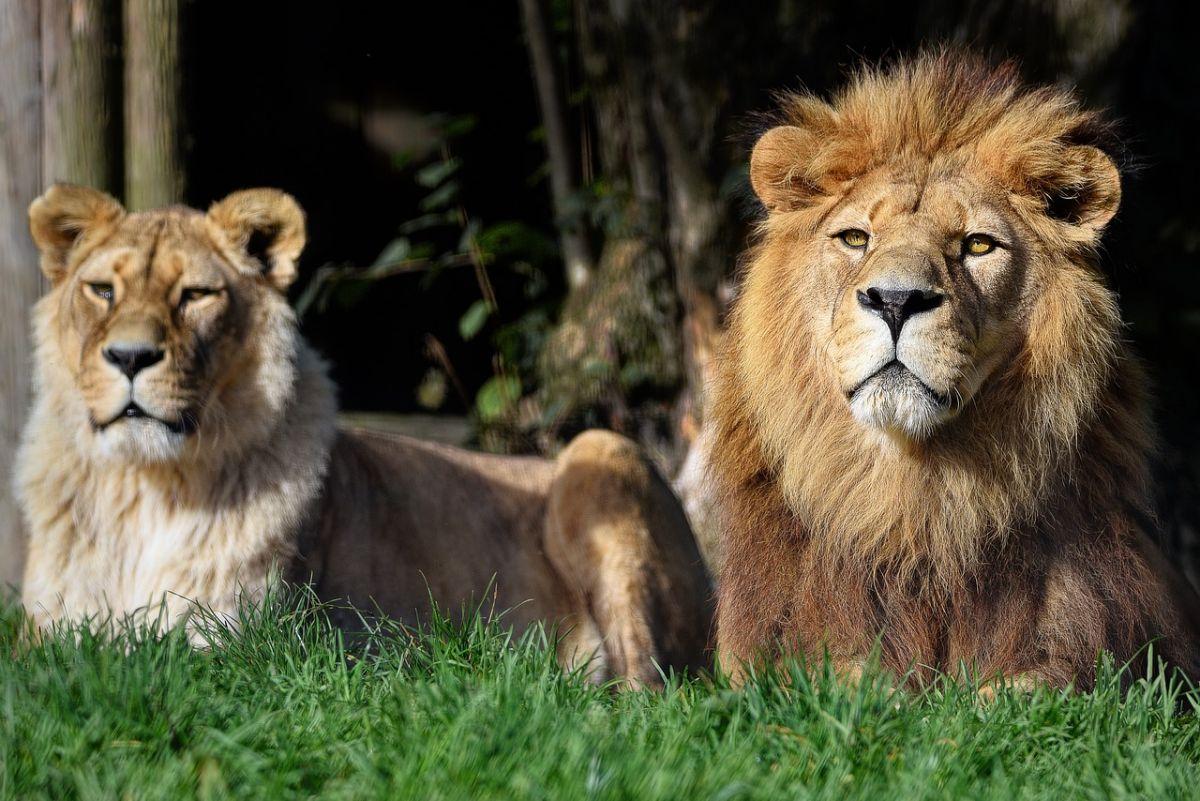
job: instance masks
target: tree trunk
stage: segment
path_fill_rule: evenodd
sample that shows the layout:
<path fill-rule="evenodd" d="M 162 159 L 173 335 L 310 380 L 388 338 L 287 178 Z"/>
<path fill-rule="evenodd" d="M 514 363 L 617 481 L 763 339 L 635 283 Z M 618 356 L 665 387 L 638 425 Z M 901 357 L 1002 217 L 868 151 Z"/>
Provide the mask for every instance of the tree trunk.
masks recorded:
<path fill-rule="evenodd" d="M 724 70 L 712 61 L 720 55 L 725 31 L 712 2 L 582 2 L 575 4 L 578 42 L 592 105 L 602 175 L 627 196 L 618 237 L 635 236 L 666 260 L 665 289 L 674 296 L 673 349 L 682 355 L 683 380 L 675 418 L 675 463 L 698 433 L 719 332 L 720 306 L 717 292 L 736 251 L 732 204 L 720 194 L 720 180 L 728 170 L 728 155 L 721 151 L 730 105 Z M 605 248 L 614 237 L 610 224 Z M 603 254 L 599 270 L 606 269 Z"/>
<path fill-rule="evenodd" d="M 113 4 L 107 0 L 51 0 L 41 5 L 41 41 L 43 96 L 43 180 L 45 184 L 62 181 L 85 185 L 118 194 L 121 188 L 117 185 L 119 128 L 114 122 L 114 112 L 120 101 L 113 62 L 117 49 Z"/>
<path fill-rule="evenodd" d="M 720 312 L 717 292 L 722 279 L 731 266 L 736 248 L 729 220 L 733 209 L 721 199 L 715 177 L 721 173 L 716 147 L 727 102 L 719 89 L 699 81 L 688 83 L 689 68 L 672 57 L 682 49 L 682 43 L 669 43 L 660 53 L 655 74 L 662 78 L 653 99 L 653 118 L 666 165 L 667 238 L 675 270 L 675 280 L 681 306 L 681 330 L 687 382 L 680 412 L 680 435 L 690 444 L 698 435 L 702 423 L 706 388 L 711 381 L 718 338 Z"/>
<path fill-rule="evenodd" d="M 24 538 L 20 517 L 12 492 L 14 458 L 29 401 L 31 368 L 30 319 L 32 306 L 43 290 L 37 255 L 28 232 L 26 209 L 41 190 L 41 129 L 39 15 L 38 0 L 8 0 L 0 3 L 0 286 L 4 286 L 0 296 L 0 585 L 19 583 L 23 564 Z"/>
<path fill-rule="evenodd" d="M 568 129 L 559 74 L 543 0 L 520 0 L 532 73 L 537 91 L 548 159 L 552 202 L 557 224 L 567 283 L 570 290 L 578 289 L 587 283 L 594 269 L 579 191 L 578 168 Z"/>
<path fill-rule="evenodd" d="M 548 376 L 570 376 L 571 364 L 591 365 L 602 360 L 604 342 L 615 352 L 613 376 L 656 374 L 659 380 L 629 387 L 618 383 L 616 397 L 599 405 L 603 424 L 624 427 L 642 442 L 670 474 L 681 468 L 676 483 L 708 558 L 716 563 L 715 532 L 706 485 L 706 455 L 702 428 L 705 388 L 710 380 L 720 332 L 721 304 L 718 291 L 739 247 L 733 202 L 721 193 L 721 180 L 729 173 L 731 156 L 723 150 L 730 114 L 729 73 L 723 61 L 729 27 L 737 14 L 728 8 L 719 19 L 718 4 L 705 0 L 677 3 L 661 1 L 577 0 L 575 7 L 578 44 L 591 103 L 600 172 L 619 204 L 619 217 L 605 226 L 605 238 L 593 285 L 569 297 L 559 331 L 551 343 L 567 355 L 550 361 Z M 586 374 L 545 386 L 568 393 L 590 388 Z M 580 401 L 560 396 L 549 398 L 551 408 L 570 408 Z M 632 325 L 657 330 L 652 340 L 621 329 Z M 630 297 L 648 298 L 639 309 L 628 309 Z M 667 410 L 660 404 L 663 390 L 673 393 Z M 571 342 L 592 343 L 591 350 L 567 347 Z M 622 343 L 653 342 L 635 351 Z M 632 397 L 637 399 L 635 409 L 622 399 Z"/>
<path fill-rule="evenodd" d="M 638 438 L 665 468 L 673 468 L 679 455 L 671 421 L 673 400 L 682 385 L 678 305 L 664 233 L 663 167 L 646 94 L 649 67 L 631 45 L 629 29 L 605 3 L 581 2 L 575 6 L 581 60 L 590 98 L 600 171 L 606 182 L 602 245 L 594 274 L 587 284 L 570 290 L 555 331 L 541 352 L 540 406 L 554 415 L 547 425 L 551 436 L 562 440 L 581 428 L 600 425 Z"/>
<path fill-rule="evenodd" d="M 184 198 L 184 174 L 182 159 L 181 48 L 180 21 L 182 0 L 124 0 L 125 82 L 125 201 L 130 210 L 143 210 L 181 202 Z"/>

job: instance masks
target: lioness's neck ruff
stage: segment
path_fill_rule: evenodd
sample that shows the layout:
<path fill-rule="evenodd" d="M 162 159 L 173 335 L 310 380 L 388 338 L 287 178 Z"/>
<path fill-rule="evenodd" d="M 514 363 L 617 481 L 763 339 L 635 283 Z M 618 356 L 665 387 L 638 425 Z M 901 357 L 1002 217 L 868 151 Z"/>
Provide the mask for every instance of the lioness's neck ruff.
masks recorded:
<path fill-rule="evenodd" d="M 184 458 L 170 463 L 132 462 L 99 449 L 69 370 L 55 354 L 53 343 L 60 321 L 59 299 L 52 293 L 37 308 L 36 402 L 23 440 L 18 479 L 33 537 L 23 591 L 30 612 L 40 621 L 158 611 L 163 602 L 171 623 L 189 609 L 189 599 L 198 599 L 218 613 L 233 614 L 241 596 L 261 593 L 274 567 L 284 568 L 294 552 L 297 531 L 319 494 L 334 433 L 334 393 L 321 362 L 298 336 L 291 313 L 282 300 L 266 304 L 255 337 L 244 344 L 251 378 L 215 397 Z"/>

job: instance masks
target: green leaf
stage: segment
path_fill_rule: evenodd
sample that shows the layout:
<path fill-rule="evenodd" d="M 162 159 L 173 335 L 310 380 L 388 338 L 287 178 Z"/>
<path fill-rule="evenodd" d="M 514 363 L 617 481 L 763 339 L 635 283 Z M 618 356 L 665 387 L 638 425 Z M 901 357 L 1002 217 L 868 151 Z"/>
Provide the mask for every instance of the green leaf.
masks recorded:
<path fill-rule="evenodd" d="M 463 253 L 469 253 L 475 240 L 476 235 L 480 229 L 480 225 L 478 221 L 472 219 L 464 226 L 458 244 L 458 250 Z"/>
<path fill-rule="evenodd" d="M 494 421 L 500 418 L 520 399 L 521 385 L 519 380 L 512 376 L 494 376 L 481 387 L 476 397 L 476 410 L 481 420 L 487 422 Z"/>
<path fill-rule="evenodd" d="M 411 150 L 406 150 L 392 154 L 391 159 L 391 163 L 394 170 L 400 171 L 407 167 L 412 162 L 415 157 L 415 153 Z"/>
<path fill-rule="evenodd" d="M 430 368 L 421 380 L 416 391 L 416 398 L 418 403 L 422 408 L 433 411 L 439 409 L 444 405 L 448 391 L 448 379 L 446 374 L 443 370 L 436 368 Z"/>
<path fill-rule="evenodd" d="M 456 200 L 459 188 L 457 181 L 449 181 L 436 189 L 423 199 L 419 204 L 422 211 L 432 211 L 446 208 Z"/>
<path fill-rule="evenodd" d="M 483 327 L 491 313 L 491 308 L 487 302 L 481 299 L 474 302 L 459 320 L 459 329 L 460 335 L 464 341 L 468 341 L 475 337 Z"/>
<path fill-rule="evenodd" d="M 409 258 L 412 248 L 410 240 L 404 237 L 400 237 L 391 241 L 381 252 L 371 266 L 371 270 L 392 265 Z"/>
<path fill-rule="evenodd" d="M 484 252 L 508 258 L 546 259 L 554 255 L 556 245 L 552 240 L 540 231 L 520 221 L 507 220 L 494 223 L 480 229 L 475 238 L 477 244 Z"/>
<path fill-rule="evenodd" d="M 434 162 L 421 168 L 415 175 L 416 182 L 423 187 L 432 188 L 439 186 L 448 178 L 456 172 L 460 165 L 460 160 L 452 158 L 442 161 Z"/>
<path fill-rule="evenodd" d="M 458 220 L 456 209 L 433 213 L 428 213 L 401 223 L 397 232 L 403 235 L 421 232 L 447 225 L 457 224 Z"/>
<path fill-rule="evenodd" d="M 464 114 L 450 119 L 445 122 L 442 129 L 442 134 L 444 138 L 449 139 L 467 134 L 475 128 L 477 121 L 476 116 L 469 114 Z"/>
<path fill-rule="evenodd" d="M 330 280 L 337 272 L 337 268 L 331 265 L 326 265 L 319 268 L 313 277 L 304 288 L 294 304 L 297 316 L 303 318 L 312 307 L 324 305 L 323 299 L 327 291 Z M 317 304 L 320 298 L 321 303 Z"/>

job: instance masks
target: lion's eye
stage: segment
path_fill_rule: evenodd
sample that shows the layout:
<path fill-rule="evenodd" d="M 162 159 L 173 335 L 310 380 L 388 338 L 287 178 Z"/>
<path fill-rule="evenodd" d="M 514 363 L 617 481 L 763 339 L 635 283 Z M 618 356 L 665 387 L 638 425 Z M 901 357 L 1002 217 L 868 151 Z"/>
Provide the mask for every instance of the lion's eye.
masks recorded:
<path fill-rule="evenodd" d="M 113 285 L 108 283 L 90 282 L 87 285 L 90 291 L 97 297 L 106 302 L 111 303 L 114 296 Z"/>
<path fill-rule="evenodd" d="M 846 246 L 856 249 L 860 249 L 865 248 L 869 240 L 869 235 L 865 232 L 859 229 L 848 229 L 837 234 L 837 235 Z"/>
<path fill-rule="evenodd" d="M 996 247 L 996 242 L 991 237 L 981 234 L 973 234 L 964 238 L 964 252 L 969 255 L 979 256 L 992 252 Z"/>
<path fill-rule="evenodd" d="M 220 290 L 215 288 L 199 287 L 191 287 L 183 290 L 181 294 L 181 304 L 185 304 L 216 295 Z"/>

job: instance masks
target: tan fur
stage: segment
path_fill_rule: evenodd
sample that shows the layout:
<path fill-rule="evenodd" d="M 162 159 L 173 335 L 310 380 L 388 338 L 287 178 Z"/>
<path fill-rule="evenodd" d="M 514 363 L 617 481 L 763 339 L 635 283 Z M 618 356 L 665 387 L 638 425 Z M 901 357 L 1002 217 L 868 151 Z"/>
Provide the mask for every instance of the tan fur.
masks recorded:
<path fill-rule="evenodd" d="M 1200 665 L 1191 590 L 1166 566 L 1151 541 L 1147 456 L 1153 440 L 1145 410 L 1145 378 L 1123 339 L 1117 303 L 1094 262 L 1100 234 L 1119 204 L 1120 184 L 1103 121 L 1060 89 L 1024 87 L 1010 65 L 993 69 L 970 57 L 940 52 L 882 70 L 864 69 L 830 103 L 806 94 L 784 97 L 780 123 L 759 140 L 751 161 L 751 181 L 769 211 L 747 265 L 715 391 L 713 476 L 721 487 L 726 531 L 719 608 L 719 652 L 728 666 L 784 649 L 827 650 L 839 661 L 860 660 L 879 639 L 888 667 L 956 670 L 961 661 L 983 672 L 1056 683 L 1089 682 L 1101 648 L 1127 659 L 1154 637 L 1160 653 L 1195 676 Z M 894 333 L 870 304 L 872 289 L 919 287 L 932 301 Z M 1000 246 L 979 257 L 965 254 L 967 236 L 989 234 Z M 866 248 L 851 248 L 838 236 L 849 228 L 868 232 Z"/>
<path fill-rule="evenodd" d="M 453 611 L 478 603 L 519 628 L 544 620 L 564 633 L 559 654 L 564 665 L 588 664 L 594 677 L 623 676 L 636 683 L 656 683 L 657 668 L 701 665 L 708 634 L 710 586 L 687 523 L 663 481 L 629 441 L 607 432 L 587 432 L 576 439 L 556 461 L 488 456 L 370 432 L 336 430 L 334 390 L 322 364 L 300 337 L 284 295 L 304 243 L 304 215 L 290 197 L 272 189 L 234 193 L 204 214 L 183 207 L 128 215 L 114 199 L 93 190 L 59 184 L 32 204 L 29 219 L 53 288 L 36 308 L 35 404 L 18 459 L 17 488 L 31 533 L 23 602 L 40 625 L 90 616 L 141 616 L 165 603 L 170 626 L 184 621 L 195 601 L 232 616 L 241 597 L 258 597 L 277 574 L 312 583 L 323 598 L 344 600 L 412 622 L 429 613 L 429 599 Z M 152 352 L 156 357 L 129 375 L 119 354 Z"/>

